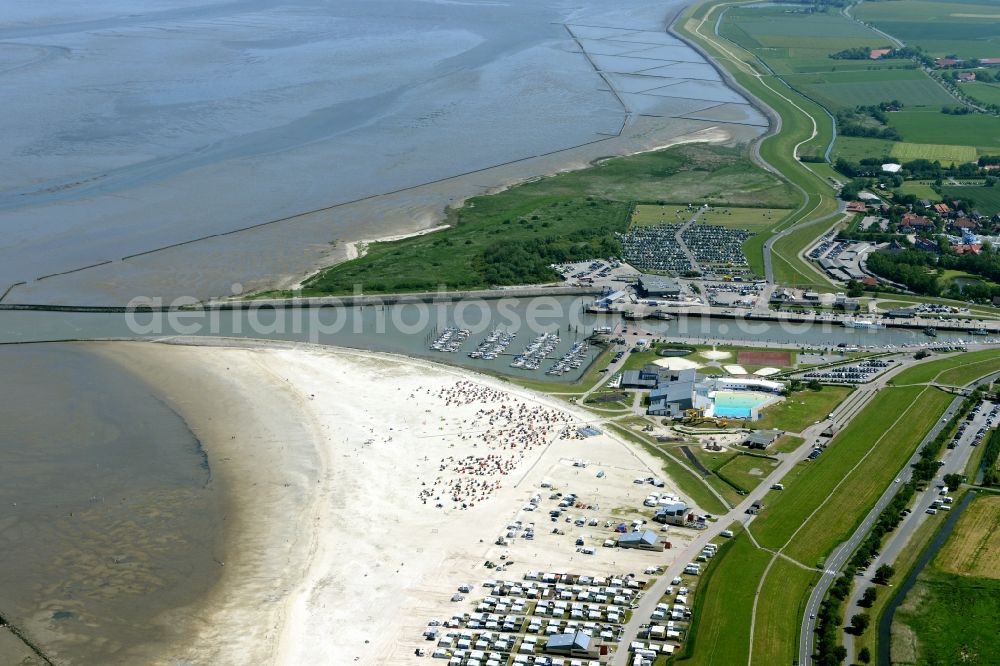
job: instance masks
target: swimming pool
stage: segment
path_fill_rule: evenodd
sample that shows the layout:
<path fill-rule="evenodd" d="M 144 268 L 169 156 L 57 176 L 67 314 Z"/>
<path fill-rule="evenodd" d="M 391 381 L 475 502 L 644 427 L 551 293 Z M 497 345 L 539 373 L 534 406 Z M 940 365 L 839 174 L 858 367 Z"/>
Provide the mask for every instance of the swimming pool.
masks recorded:
<path fill-rule="evenodd" d="M 750 392 L 716 391 L 713 397 L 714 408 L 713 413 L 716 417 L 731 418 L 750 418 L 753 414 L 753 410 L 773 400 L 774 396 L 761 393 Z"/>

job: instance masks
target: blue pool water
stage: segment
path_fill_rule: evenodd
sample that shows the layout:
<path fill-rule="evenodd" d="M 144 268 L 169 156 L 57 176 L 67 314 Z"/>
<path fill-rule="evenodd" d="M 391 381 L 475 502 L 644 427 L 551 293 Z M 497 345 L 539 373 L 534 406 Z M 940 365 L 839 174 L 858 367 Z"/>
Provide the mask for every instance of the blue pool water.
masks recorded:
<path fill-rule="evenodd" d="M 750 418 L 755 408 L 769 401 L 770 397 L 762 394 L 724 391 L 717 391 L 713 399 L 714 403 L 714 415 L 718 417 L 739 418 Z"/>

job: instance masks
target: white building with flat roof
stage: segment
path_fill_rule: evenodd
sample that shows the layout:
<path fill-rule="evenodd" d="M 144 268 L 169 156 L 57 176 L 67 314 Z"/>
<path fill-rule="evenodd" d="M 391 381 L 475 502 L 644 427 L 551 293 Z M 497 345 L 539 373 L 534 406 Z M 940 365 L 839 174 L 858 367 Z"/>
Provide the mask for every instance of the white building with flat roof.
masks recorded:
<path fill-rule="evenodd" d="M 784 387 L 781 383 L 764 379 L 753 378 L 749 377 L 723 377 L 715 380 L 717 390 L 746 391 L 755 391 L 773 393 L 780 393 Z"/>

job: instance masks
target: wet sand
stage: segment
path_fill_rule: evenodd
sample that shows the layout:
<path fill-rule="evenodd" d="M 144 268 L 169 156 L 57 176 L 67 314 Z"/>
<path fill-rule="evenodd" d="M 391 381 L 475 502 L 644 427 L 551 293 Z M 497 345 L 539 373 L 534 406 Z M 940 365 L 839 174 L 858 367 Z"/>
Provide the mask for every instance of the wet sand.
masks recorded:
<path fill-rule="evenodd" d="M 58 664 L 134 663 L 132 648 L 143 643 L 156 650 L 182 639 L 178 624 L 160 622 L 156 616 L 164 609 L 188 607 L 218 582 L 222 542 L 220 526 L 224 506 L 199 443 L 179 415 L 162 403 L 140 379 L 88 352 L 86 345 L 51 345 L 3 346 L 0 355 L 0 497 L 0 543 L 3 549 L 3 565 L 0 569 L 0 613 Z M 21 642 L 6 634 L 0 644 L 0 663 L 20 663 Z"/>
<path fill-rule="evenodd" d="M 98 352 L 153 382 L 204 443 L 212 468 L 228 494 L 225 565 L 219 582 L 198 604 L 161 620 L 184 622 L 188 632 L 183 643 L 143 653 L 143 663 L 281 664 L 408 663 L 422 622 L 450 611 L 448 598 L 458 584 L 480 580 L 497 536 L 546 473 L 578 454 L 580 440 L 564 438 L 565 423 L 582 423 L 588 416 L 565 404 L 483 376 L 399 357 L 306 346 L 221 342 L 231 347 L 125 343 L 97 343 Z M 587 441 L 591 454 L 623 469 L 629 491 L 632 476 L 659 472 L 654 461 L 607 436 Z M 546 565 L 567 566 L 574 552 L 571 542 L 544 555 Z"/>

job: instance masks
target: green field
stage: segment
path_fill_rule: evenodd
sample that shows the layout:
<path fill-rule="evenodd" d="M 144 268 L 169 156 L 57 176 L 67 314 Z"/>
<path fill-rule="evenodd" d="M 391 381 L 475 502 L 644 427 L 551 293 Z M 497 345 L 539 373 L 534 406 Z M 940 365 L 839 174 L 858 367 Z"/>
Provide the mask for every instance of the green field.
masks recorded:
<path fill-rule="evenodd" d="M 971 114 L 959 116 L 944 114 L 938 109 L 909 109 L 889 114 L 890 125 L 896 129 L 906 142 L 922 144 L 948 145 L 977 147 L 982 153 L 1000 152 L 1000 119 L 982 114 Z"/>
<path fill-rule="evenodd" d="M 701 212 L 698 217 L 698 224 L 709 224 L 758 232 L 771 228 L 792 211 L 785 208 L 759 208 L 719 206 Z M 636 206 L 632 219 L 634 225 L 647 226 L 667 223 L 680 224 L 690 219 L 695 212 L 685 206 L 671 205 L 641 204 Z"/>
<path fill-rule="evenodd" d="M 891 157 L 902 162 L 911 161 L 917 159 L 924 159 L 932 161 L 940 161 L 943 165 L 973 162 L 977 160 L 977 151 L 975 147 L 962 145 L 946 145 L 923 143 L 894 142 L 890 153 Z"/>
<path fill-rule="evenodd" d="M 884 158 L 889 157 L 896 142 L 881 139 L 854 137 L 838 136 L 835 142 L 832 157 L 834 161 L 838 158 L 842 158 L 856 162 L 869 157 Z"/>
<path fill-rule="evenodd" d="M 805 390 L 794 393 L 782 401 L 763 410 L 762 419 L 754 423 L 754 427 L 765 429 L 779 429 L 791 432 L 800 432 L 815 422 L 823 419 L 853 391 L 850 387 L 840 386 L 826 386 L 820 391 Z"/>
<path fill-rule="evenodd" d="M 755 548 L 745 534 L 739 533 L 728 543 L 722 546 L 699 583 L 694 602 L 690 634 L 676 663 L 691 666 L 728 666 L 746 663 L 749 651 L 751 616 L 756 585 L 748 583 L 759 579 L 772 556 L 768 553 Z"/>
<path fill-rule="evenodd" d="M 984 104 L 995 104 L 1000 105 L 1000 85 L 995 83 L 973 82 L 961 84 L 961 90 L 970 97 Z"/>
<path fill-rule="evenodd" d="M 911 45 L 919 46 L 933 56 L 956 55 L 961 58 L 1000 57 L 1000 35 L 996 28 L 1000 15 L 995 2 L 966 2 L 907 0 L 903 2 L 863 2 L 853 11 L 856 17 L 881 29 Z"/>
<path fill-rule="evenodd" d="M 359 287 L 365 293 L 432 291 L 444 284 L 448 289 L 478 289 L 498 285 L 525 284 L 554 281 L 560 278 L 548 265 L 562 261 L 614 255 L 621 251 L 613 233 L 627 229 L 633 202 L 673 200 L 782 207 L 794 205 L 796 197 L 789 185 L 749 161 L 745 149 L 692 144 L 649 153 L 607 160 L 592 167 L 532 181 L 496 194 L 476 197 L 448 215 L 449 228 L 435 233 L 397 241 L 371 244 L 365 256 L 327 269 L 304 283 L 303 295 L 351 294 Z"/>
<path fill-rule="evenodd" d="M 832 111 L 853 108 L 860 105 L 876 105 L 884 101 L 897 100 L 907 106 L 939 106 L 952 104 L 956 101 L 937 83 L 920 70 L 914 69 L 893 70 L 889 68 L 845 72 L 829 72 L 793 75 L 786 77 L 790 85 L 802 91 Z"/>
<path fill-rule="evenodd" d="M 732 457 L 729 461 L 715 469 L 730 481 L 747 491 L 754 490 L 767 475 L 769 475 L 777 466 L 779 462 L 775 459 L 752 455 L 745 454 Z"/>
<path fill-rule="evenodd" d="M 761 231 L 769 229 L 782 220 L 793 211 L 786 209 L 764 208 L 766 209 L 723 207 L 713 207 L 699 216 L 698 223 L 711 224 L 730 228 L 747 229 L 753 231 Z"/>
<path fill-rule="evenodd" d="M 948 199 L 954 198 L 965 199 L 974 202 L 975 209 L 985 215 L 994 215 L 1000 213 L 1000 187 L 970 186 L 944 186 L 942 190 L 944 197 Z"/>
<path fill-rule="evenodd" d="M 939 196 L 931 186 L 931 182 L 921 181 L 905 181 L 902 186 L 894 190 L 904 195 L 912 195 L 922 199 L 933 201 L 937 200 Z"/>
<path fill-rule="evenodd" d="M 918 577 L 916 585 L 910 590 L 895 615 L 892 627 L 892 655 L 894 663 L 939 664 L 1000 664 L 1000 643 L 997 639 L 996 620 L 1000 615 L 1000 569 L 995 551 L 1000 498 L 994 495 L 982 495 L 973 499 L 964 511 L 944 545 Z"/>
<path fill-rule="evenodd" d="M 836 447 L 850 447 L 855 451 L 866 450 L 864 463 L 848 473 L 841 485 L 835 489 L 829 499 L 808 521 L 785 550 L 786 554 L 805 564 L 813 564 L 826 556 L 835 545 L 845 540 L 890 484 L 916 449 L 922 439 L 953 400 L 953 396 L 929 387 L 902 410 L 880 414 L 881 430 L 858 431 L 837 437 L 823 457 L 836 453 Z M 895 414 L 900 414 L 904 417 L 896 421 Z M 882 389 L 892 391 L 901 389 Z M 800 483 L 808 482 L 803 478 Z"/>
<path fill-rule="evenodd" d="M 793 483 L 786 483 L 786 490 L 769 494 L 766 501 L 768 505 L 753 523 L 753 532 L 763 546 L 782 548 L 809 516 L 834 490 L 840 481 L 845 479 L 858 462 L 885 433 L 894 418 L 887 422 L 887 415 L 900 415 L 910 410 L 918 397 L 925 391 L 924 386 L 893 390 L 885 389 L 843 430 L 837 435 L 827 451 L 814 461 L 800 463 L 801 473 Z M 847 516 L 852 522 L 857 516 Z M 804 562 L 809 566 L 815 562 Z"/>
<path fill-rule="evenodd" d="M 896 612 L 892 629 L 892 654 L 895 663 L 938 664 L 1000 664 L 1000 643 L 997 639 L 996 617 L 1000 617 L 1000 581 L 947 574 L 932 569 L 921 574 L 916 585 L 910 590 L 905 601 Z"/>
<path fill-rule="evenodd" d="M 996 371 L 1000 371 L 1000 357 L 995 356 L 993 359 L 984 359 L 948 370 L 938 375 L 936 381 L 946 385 L 959 386 L 963 386 L 983 376 Z"/>
<path fill-rule="evenodd" d="M 933 381 L 944 373 L 956 369 L 962 370 L 971 368 L 973 372 L 982 367 L 989 367 L 990 362 L 1000 361 L 996 350 L 984 350 L 980 351 L 959 354 L 945 358 L 927 361 L 903 371 L 891 379 L 890 383 L 900 386 L 915 384 L 921 384 Z M 988 374 L 988 369 L 981 374 Z"/>
<path fill-rule="evenodd" d="M 758 598 L 753 647 L 753 663 L 762 665 L 793 664 L 797 657 L 797 631 L 789 631 L 789 627 L 797 627 L 801 621 L 809 590 L 819 578 L 819 572 L 804 569 L 781 558 L 777 558 L 768 573 Z"/>

